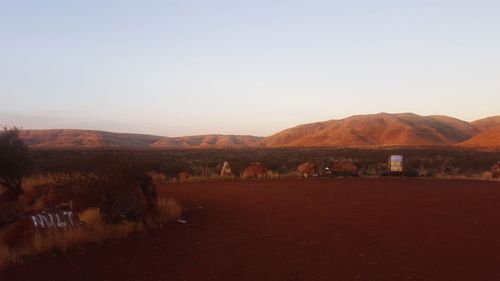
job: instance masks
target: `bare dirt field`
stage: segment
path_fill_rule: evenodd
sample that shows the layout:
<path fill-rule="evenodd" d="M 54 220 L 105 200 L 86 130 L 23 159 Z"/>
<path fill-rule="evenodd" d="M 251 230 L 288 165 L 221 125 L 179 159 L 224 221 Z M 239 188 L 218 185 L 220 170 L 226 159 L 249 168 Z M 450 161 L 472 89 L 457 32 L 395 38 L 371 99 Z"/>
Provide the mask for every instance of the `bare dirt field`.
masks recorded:
<path fill-rule="evenodd" d="M 0 274 L 0 281 L 33 280 L 173 280 L 243 280 L 247 281 L 320 280 L 474 280 L 489 281 L 500 280 L 500 182 L 408 179 L 329 179 L 321 180 L 244 181 L 240 182 L 168 184 L 159 186 L 160 196 L 171 197 L 181 202 L 187 209 L 183 217 L 188 223 L 173 223 L 162 229 L 114 243 L 108 243 L 75 250 L 67 254 L 40 257 L 23 265 L 10 268 Z"/>

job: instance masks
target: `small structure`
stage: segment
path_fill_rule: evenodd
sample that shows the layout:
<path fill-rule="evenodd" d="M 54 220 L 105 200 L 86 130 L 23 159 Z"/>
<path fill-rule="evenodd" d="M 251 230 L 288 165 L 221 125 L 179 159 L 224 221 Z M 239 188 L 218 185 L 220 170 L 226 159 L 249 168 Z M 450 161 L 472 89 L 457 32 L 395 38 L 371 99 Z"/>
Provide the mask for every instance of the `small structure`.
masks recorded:
<path fill-rule="evenodd" d="M 390 175 L 397 174 L 401 175 L 404 171 L 404 159 L 402 155 L 391 155 L 389 158 L 389 173 Z"/>
<path fill-rule="evenodd" d="M 302 177 L 306 178 L 311 176 L 316 177 L 318 176 L 318 169 L 315 164 L 309 162 L 305 162 L 297 167 L 297 171 Z"/>
<path fill-rule="evenodd" d="M 220 177 L 231 177 L 233 176 L 231 167 L 227 161 L 225 161 L 221 170 Z"/>
<path fill-rule="evenodd" d="M 266 170 L 263 165 L 259 162 L 255 162 L 248 165 L 245 169 L 242 175 L 242 176 L 244 179 L 251 178 L 262 178 L 266 177 Z"/>
<path fill-rule="evenodd" d="M 342 161 L 338 161 L 333 164 L 333 172 L 335 175 L 342 176 L 356 176 L 357 174 L 357 168 L 355 164 L 351 161 L 345 160 L 340 160 Z"/>
<path fill-rule="evenodd" d="M 191 176 L 191 174 L 187 172 L 183 172 L 179 173 L 176 177 L 176 181 L 179 182 L 186 182 Z"/>
<path fill-rule="evenodd" d="M 500 161 L 497 162 L 497 163 L 490 168 L 491 173 L 493 178 L 497 179 L 500 178 Z"/>
<path fill-rule="evenodd" d="M 331 167 L 325 167 L 322 175 L 325 177 L 331 177 L 333 174 L 330 168 Z"/>

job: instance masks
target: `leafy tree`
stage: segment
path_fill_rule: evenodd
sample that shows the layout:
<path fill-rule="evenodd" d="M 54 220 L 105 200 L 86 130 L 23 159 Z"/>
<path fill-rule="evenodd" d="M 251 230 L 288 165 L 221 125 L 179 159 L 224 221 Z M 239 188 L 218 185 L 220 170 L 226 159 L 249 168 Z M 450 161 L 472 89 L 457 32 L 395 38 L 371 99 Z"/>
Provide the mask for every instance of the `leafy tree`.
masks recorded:
<path fill-rule="evenodd" d="M 7 189 L 7 198 L 11 200 L 17 200 L 22 193 L 22 189 L 21 187 L 23 178 L 26 173 L 29 166 L 28 149 L 25 143 L 20 139 L 20 129 L 16 127 L 9 128 L 3 127 L 4 131 L 0 133 L 0 185 Z"/>

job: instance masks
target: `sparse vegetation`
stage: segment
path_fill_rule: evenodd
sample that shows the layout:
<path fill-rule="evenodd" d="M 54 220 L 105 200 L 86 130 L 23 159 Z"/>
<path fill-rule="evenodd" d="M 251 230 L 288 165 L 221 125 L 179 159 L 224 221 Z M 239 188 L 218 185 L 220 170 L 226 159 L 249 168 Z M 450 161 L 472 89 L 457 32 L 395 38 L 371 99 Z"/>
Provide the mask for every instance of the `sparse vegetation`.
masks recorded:
<path fill-rule="evenodd" d="M 155 171 L 151 171 L 147 173 L 152 179 L 155 182 L 162 183 L 167 182 L 168 178 L 165 174 L 165 173 Z"/>
<path fill-rule="evenodd" d="M 173 199 L 169 199 L 161 198 L 158 202 L 158 211 L 156 216 L 152 217 L 152 225 L 155 227 L 159 227 L 163 226 L 166 222 L 170 221 L 175 220 L 181 216 L 182 210 L 182 206 Z"/>
<path fill-rule="evenodd" d="M 81 223 L 71 227 L 60 229 L 52 229 L 36 231 L 33 236 L 26 240 L 21 247 L 12 247 L 0 240 L 0 268 L 21 262 L 26 257 L 48 253 L 57 252 L 65 252 L 75 247 L 79 247 L 94 243 L 101 243 L 106 240 L 117 239 L 123 239 L 134 233 L 140 233 L 144 232 L 148 229 L 153 229 L 162 227 L 168 222 L 177 219 L 181 215 L 182 207 L 175 201 L 171 199 L 161 199 L 158 203 L 157 215 L 149 217 L 147 221 L 125 221 L 118 223 L 110 223 L 105 220 L 99 208 L 90 208 L 78 213 Z"/>
<path fill-rule="evenodd" d="M 231 163 L 233 175 L 242 175 L 247 164 L 259 161 L 265 167 L 266 179 L 300 178 L 296 170 L 301 163 L 308 161 L 315 164 L 320 172 L 334 163 L 350 162 L 357 167 L 357 176 L 376 177 L 387 175 L 387 156 L 395 153 L 405 155 L 406 176 L 446 178 L 469 178 L 489 180 L 494 179 L 488 170 L 500 157 L 499 151 L 443 149 L 397 149 L 375 150 L 351 149 L 275 149 L 229 150 L 121 151 L 112 150 L 74 151 L 30 151 L 29 156 L 34 160 L 32 174 L 21 181 L 21 192 L 18 200 L 2 205 L 0 209 L 0 227 L 14 223 L 24 211 L 39 211 L 49 208 L 54 208 L 67 201 L 72 200 L 74 210 L 78 212 L 82 224 L 69 228 L 36 233 L 24 242 L 20 248 L 4 243 L 0 245 L 0 265 L 16 264 L 27 256 L 52 252 L 64 252 L 78 245 L 93 243 L 101 243 L 106 240 L 126 237 L 132 233 L 144 231 L 151 228 L 161 227 L 167 222 L 178 217 L 183 209 L 174 201 L 160 198 L 156 203 L 155 189 L 146 191 L 137 179 L 148 187 L 151 182 L 169 182 L 181 171 L 191 174 L 187 181 L 192 182 L 202 182 L 242 180 L 240 176 L 228 177 L 220 177 L 223 160 Z M 152 202 L 156 209 L 153 213 L 147 202 Z M 148 170 L 150 176 L 144 176 Z"/>
<path fill-rule="evenodd" d="M 315 164 L 320 172 L 333 163 L 344 160 L 353 162 L 358 169 L 357 174 L 362 177 L 366 176 L 371 177 L 384 176 L 388 174 L 388 156 L 394 154 L 405 155 L 405 167 L 413 169 L 422 177 L 433 177 L 481 174 L 486 171 L 500 159 L 500 151 L 494 151 L 467 149 L 461 148 L 432 147 L 419 149 L 411 148 L 364 149 L 346 148 L 331 149 L 327 148 L 307 149 L 247 149 L 213 150 L 164 150 L 160 151 L 132 150 L 121 153 L 123 157 L 128 158 L 148 171 L 154 171 L 165 176 L 169 182 L 181 172 L 187 172 L 193 176 L 188 181 L 218 181 L 223 162 L 229 161 L 236 181 L 250 162 L 260 162 L 269 170 L 279 174 L 281 179 L 284 175 L 293 174 L 299 165 L 308 161 Z M 42 151 L 38 150 L 30 152 L 34 162 L 34 173 L 68 173 L 85 170 L 91 170 L 91 164 L 88 160 L 100 154 L 106 154 L 105 151 L 86 150 L 72 151 Z"/>
<path fill-rule="evenodd" d="M 166 223 L 179 217 L 182 211 L 181 205 L 172 200 L 158 199 L 152 177 L 146 174 L 147 170 L 140 160 L 127 153 L 114 150 L 106 150 L 82 157 L 72 170 L 62 170 L 49 173 L 38 170 L 23 181 L 19 180 L 14 181 L 20 190 L 16 192 L 16 198 L 0 205 L 0 267 L 17 263 L 25 257 L 54 252 L 65 252 L 73 247 L 94 243 L 100 243 L 106 240 L 123 238 L 133 233 L 161 227 Z M 33 227 L 28 215 L 46 210 L 61 210 L 69 207 L 80 216 L 79 223 L 63 228 L 38 229 Z M 13 175 L 24 176 L 24 172 Z M 69 167 L 73 163 L 68 162 Z"/>

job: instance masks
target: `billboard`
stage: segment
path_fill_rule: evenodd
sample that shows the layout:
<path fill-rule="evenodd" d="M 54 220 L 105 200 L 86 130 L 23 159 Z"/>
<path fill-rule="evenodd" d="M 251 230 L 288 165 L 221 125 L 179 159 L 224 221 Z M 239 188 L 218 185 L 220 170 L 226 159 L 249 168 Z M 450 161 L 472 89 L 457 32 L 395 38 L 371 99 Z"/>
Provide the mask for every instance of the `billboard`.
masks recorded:
<path fill-rule="evenodd" d="M 403 156 L 401 155 L 391 155 L 389 161 L 390 171 L 393 172 L 403 172 Z"/>

